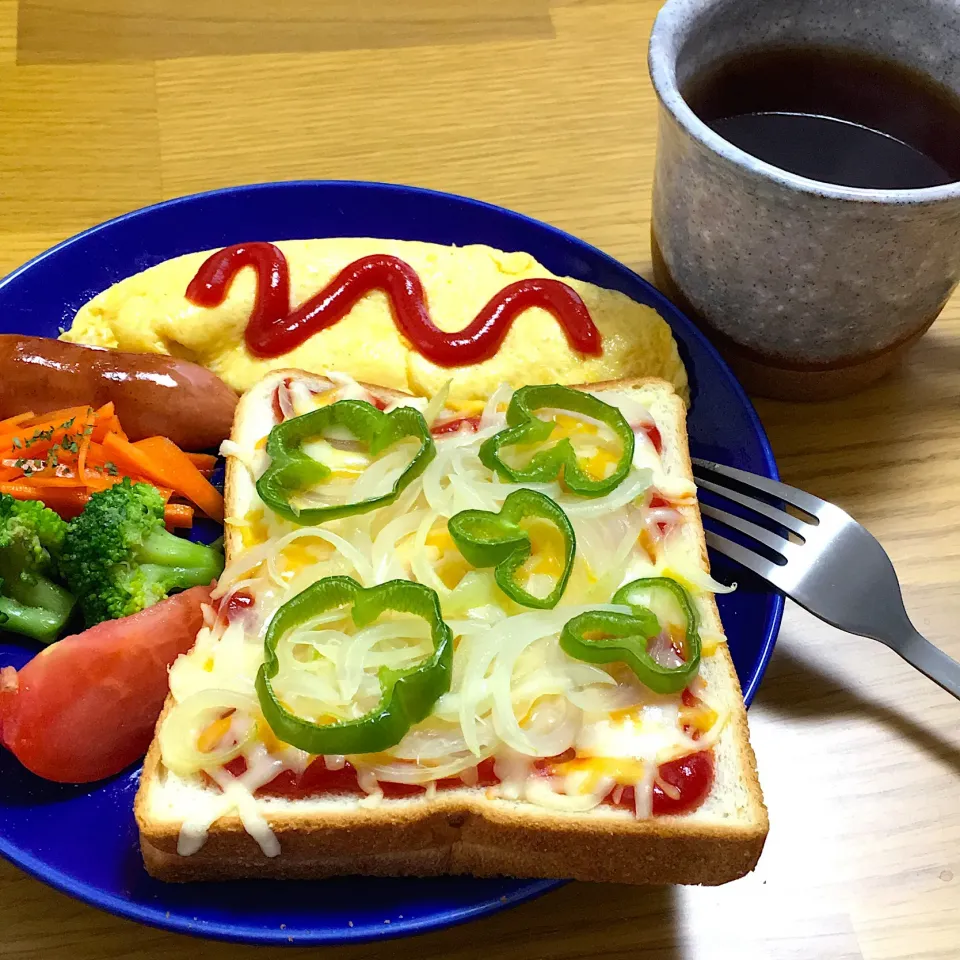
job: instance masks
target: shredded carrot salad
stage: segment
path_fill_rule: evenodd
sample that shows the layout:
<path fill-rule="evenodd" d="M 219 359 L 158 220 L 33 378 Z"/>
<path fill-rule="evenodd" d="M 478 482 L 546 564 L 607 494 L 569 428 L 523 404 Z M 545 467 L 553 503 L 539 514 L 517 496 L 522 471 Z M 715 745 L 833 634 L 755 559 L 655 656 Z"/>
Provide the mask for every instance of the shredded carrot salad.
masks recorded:
<path fill-rule="evenodd" d="M 223 521 L 223 497 L 209 481 L 217 459 L 209 454 L 186 453 L 166 437 L 152 437 L 131 444 L 122 427 L 111 402 L 98 409 L 86 406 L 66 408 L 38 416 L 30 411 L 0 422 L 0 492 L 21 500 L 39 500 L 68 520 L 80 513 L 93 493 L 107 489 L 126 477 L 156 486 L 166 501 L 165 517 L 168 528 L 191 528 L 196 508 L 214 520 Z"/>

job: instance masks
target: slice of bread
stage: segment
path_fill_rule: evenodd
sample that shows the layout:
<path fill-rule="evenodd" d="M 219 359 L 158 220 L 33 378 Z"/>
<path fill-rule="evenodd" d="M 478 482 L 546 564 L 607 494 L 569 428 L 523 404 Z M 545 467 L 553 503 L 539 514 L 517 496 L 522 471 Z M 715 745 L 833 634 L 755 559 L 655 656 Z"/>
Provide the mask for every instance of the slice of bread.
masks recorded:
<path fill-rule="evenodd" d="M 292 800 L 255 796 L 256 810 L 279 843 L 280 855 L 267 856 L 236 813 L 220 817 L 210 828 L 203 847 L 187 857 L 177 852 L 182 827 L 200 808 L 220 800 L 220 790 L 197 777 L 181 778 L 164 767 L 156 738 L 147 755 L 135 806 L 144 861 L 151 876 L 170 881 L 218 880 L 247 877 L 316 878 L 347 874 L 428 876 L 444 874 L 503 875 L 636 883 L 720 884 L 742 876 L 756 866 L 769 826 L 758 781 L 739 684 L 725 642 L 700 663 L 712 700 L 729 714 L 715 747 L 715 785 L 705 802 L 691 814 L 638 819 L 628 810 L 602 805 L 582 814 L 549 809 L 526 802 L 490 797 L 484 789 L 466 787 L 368 805 L 352 795 L 324 795 Z M 692 483 L 685 427 L 685 406 L 667 383 L 655 379 L 594 384 L 582 388 L 600 395 L 628 391 L 649 409 L 662 436 L 664 472 L 670 480 Z M 278 371 L 250 390 L 240 402 L 231 439 L 238 448 L 251 449 L 262 434 L 279 385 L 288 377 L 307 376 L 298 371 Z M 258 500 L 249 469 L 232 456 L 227 465 L 227 517 L 240 517 Z M 684 518 L 680 531 L 704 572 L 709 568 L 697 501 L 691 499 L 679 508 Z M 701 608 L 702 630 L 723 636 L 714 599 L 708 595 Z M 239 532 L 228 525 L 226 543 L 228 560 L 243 549 Z M 389 401 L 401 395 L 372 386 L 372 393 Z M 463 415 L 446 409 L 437 422 Z M 169 698 L 161 723 L 172 705 Z"/>

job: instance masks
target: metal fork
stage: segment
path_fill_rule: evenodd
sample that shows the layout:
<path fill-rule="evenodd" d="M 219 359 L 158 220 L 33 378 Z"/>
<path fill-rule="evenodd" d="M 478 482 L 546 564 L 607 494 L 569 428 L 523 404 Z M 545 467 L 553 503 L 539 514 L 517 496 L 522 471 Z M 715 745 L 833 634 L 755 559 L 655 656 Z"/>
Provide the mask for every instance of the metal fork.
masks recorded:
<path fill-rule="evenodd" d="M 775 557 L 775 561 L 712 531 L 706 531 L 707 545 L 757 574 L 819 618 L 844 631 L 880 641 L 952 695 L 960 700 L 960 665 L 923 637 L 912 625 L 905 610 L 895 569 L 883 547 L 866 529 L 837 506 L 788 485 L 738 469 L 694 458 L 694 473 L 699 487 L 737 503 L 796 535 L 795 541 L 735 514 L 701 503 L 701 513 L 761 543 Z M 795 507 L 810 517 L 804 521 L 769 503 L 708 478 L 725 477 L 739 485 Z"/>

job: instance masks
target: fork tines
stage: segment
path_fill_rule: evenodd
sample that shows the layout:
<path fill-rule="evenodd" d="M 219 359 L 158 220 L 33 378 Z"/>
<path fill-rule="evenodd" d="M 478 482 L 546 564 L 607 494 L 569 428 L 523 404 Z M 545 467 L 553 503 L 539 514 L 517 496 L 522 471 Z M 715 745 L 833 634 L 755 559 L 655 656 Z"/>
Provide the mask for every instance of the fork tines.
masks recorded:
<path fill-rule="evenodd" d="M 795 535 L 802 542 L 807 531 L 818 522 L 817 514 L 824 502 L 793 487 L 734 468 L 694 458 L 694 472 L 699 488 L 718 495 L 747 509 Z M 745 535 L 773 552 L 772 563 L 782 567 L 792 550 L 800 546 L 781 534 L 738 515 L 701 502 L 701 514 Z M 769 578 L 772 571 L 770 561 L 735 542 L 708 530 L 705 535 L 709 545 L 762 576 Z M 737 487 L 792 505 L 810 516 L 810 521 L 800 519 L 764 499 L 742 492 Z M 734 483 L 722 484 L 707 478 L 711 476 L 722 477 Z"/>

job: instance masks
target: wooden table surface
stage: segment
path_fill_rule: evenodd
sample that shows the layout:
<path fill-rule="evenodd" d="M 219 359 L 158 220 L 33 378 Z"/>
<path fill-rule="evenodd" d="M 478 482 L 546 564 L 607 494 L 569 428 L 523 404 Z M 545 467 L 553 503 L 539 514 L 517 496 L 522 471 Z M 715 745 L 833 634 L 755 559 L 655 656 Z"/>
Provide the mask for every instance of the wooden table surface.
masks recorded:
<path fill-rule="evenodd" d="M 190 192 L 237 183 L 305 177 L 385 180 L 450 190 L 520 210 L 571 231 L 649 276 L 648 224 L 656 116 L 644 55 L 657 0 L 270 0 L 0 0 L 0 273 L 84 227 L 136 207 Z M 720 889 L 649 888 L 572 884 L 524 906 L 461 927 L 411 940 L 323 952 L 333 959 L 491 956 L 511 960 L 582 957 L 705 960 L 957 960 L 960 943 L 960 705 L 876 643 L 843 635 L 791 606 L 750 720 L 772 826 L 766 850 L 755 874 Z M 757 402 L 785 478 L 847 508 L 879 537 L 893 556 L 916 626 L 955 657 L 960 655 L 960 304 L 955 299 L 901 369 L 867 392 L 842 402 L 805 406 Z M 196 942 L 96 912 L 0 862 L 0 956 L 13 960 L 282 956 L 306 954 Z"/>

